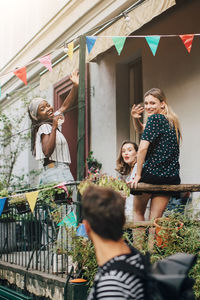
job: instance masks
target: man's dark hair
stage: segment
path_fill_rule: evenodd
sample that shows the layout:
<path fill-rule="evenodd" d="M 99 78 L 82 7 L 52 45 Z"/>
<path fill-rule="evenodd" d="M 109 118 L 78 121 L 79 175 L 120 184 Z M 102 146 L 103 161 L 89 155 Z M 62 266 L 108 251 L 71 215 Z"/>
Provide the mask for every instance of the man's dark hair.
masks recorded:
<path fill-rule="evenodd" d="M 106 188 L 94 186 L 89 186 L 83 195 L 82 201 L 83 213 L 83 218 L 87 220 L 91 227 L 93 231 L 101 237 L 106 239 L 110 239 L 116 241 L 117 241 L 121 238 L 122 234 L 123 227 L 125 223 L 125 216 L 124 212 L 125 204 L 125 199 L 117 192 L 110 188 Z"/>

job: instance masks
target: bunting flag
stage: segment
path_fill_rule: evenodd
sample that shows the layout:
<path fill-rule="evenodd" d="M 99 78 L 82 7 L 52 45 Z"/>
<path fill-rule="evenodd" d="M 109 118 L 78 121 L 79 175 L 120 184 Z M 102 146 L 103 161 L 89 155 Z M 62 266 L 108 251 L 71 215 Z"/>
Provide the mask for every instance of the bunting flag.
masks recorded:
<path fill-rule="evenodd" d="M 61 183 L 55 186 L 57 188 L 62 188 L 66 193 L 68 198 L 69 195 L 68 190 L 66 186 L 67 183 L 63 182 L 64 183 Z"/>
<path fill-rule="evenodd" d="M 76 227 L 77 225 L 77 220 L 75 215 L 73 211 L 70 212 L 70 213 L 63 218 L 61 222 L 56 225 L 59 226 L 64 226 L 64 225 L 70 228 L 72 227 Z"/>
<path fill-rule="evenodd" d="M 29 204 L 30 208 L 32 212 L 33 213 L 37 199 L 39 191 L 32 191 L 34 192 L 25 193 L 25 195 Z"/>
<path fill-rule="evenodd" d="M 72 42 L 68 44 L 68 55 L 71 60 L 72 60 L 73 56 L 74 44 L 74 42 Z"/>
<path fill-rule="evenodd" d="M 26 86 L 27 84 L 27 78 L 26 71 L 26 67 L 21 67 L 23 68 L 17 69 L 17 70 L 13 72 L 17 77 L 23 81 Z"/>
<path fill-rule="evenodd" d="M 4 207 L 7 197 L 3 197 L 5 198 L 0 198 L 0 217 L 3 211 Z"/>
<path fill-rule="evenodd" d="M 88 238 L 88 236 L 86 232 L 85 225 L 84 224 L 80 224 L 76 232 L 76 236 L 80 236 L 83 237 Z"/>
<path fill-rule="evenodd" d="M 97 39 L 102 38 L 112 38 L 114 44 L 119 55 L 120 55 L 123 49 L 125 41 L 128 38 L 145 38 L 154 56 L 155 56 L 159 42 L 161 37 L 166 38 L 180 37 L 186 48 L 189 53 L 190 53 L 192 46 L 194 36 L 200 36 L 200 33 L 196 33 L 192 34 L 182 34 L 152 35 L 140 35 L 118 36 L 86 36 L 86 42 L 89 54 L 92 50 Z M 48 54 L 40 58 L 38 58 L 27 63 L 27 65 L 21 68 L 9 71 L 10 72 L 1 73 L 0 78 L 11 73 L 13 73 L 21 80 L 27 85 L 27 81 L 26 66 L 34 63 L 38 61 L 44 65 L 49 71 L 52 71 L 52 67 L 50 54 Z M 74 41 L 73 41 L 68 44 L 66 48 L 68 49 L 68 56 L 72 61 L 74 49 Z M 49 53 L 52 53 L 58 49 L 54 49 Z M 0 95 L 1 97 L 1 93 L 0 91 Z"/>
<path fill-rule="evenodd" d="M 122 50 L 123 49 L 126 38 L 126 37 L 125 37 L 116 36 L 112 37 L 113 42 L 118 53 L 118 55 L 120 55 Z"/>
<path fill-rule="evenodd" d="M 95 36 L 86 36 L 86 41 L 88 52 L 89 53 L 90 53 L 97 39 L 97 37 Z"/>
<path fill-rule="evenodd" d="M 51 73 L 52 69 L 51 58 L 50 54 L 47 55 L 43 57 L 38 59 L 41 64 L 43 64 Z"/>
<path fill-rule="evenodd" d="M 194 37 L 194 34 L 189 34 L 187 35 L 180 35 L 180 37 L 184 44 L 189 54 L 191 50 Z"/>
<path fill-rule="evenodd" d="M 146 36 L 145 38 L 154 56 L 155 56 L 157 49 L 160 39 L 160 36 Z"/>

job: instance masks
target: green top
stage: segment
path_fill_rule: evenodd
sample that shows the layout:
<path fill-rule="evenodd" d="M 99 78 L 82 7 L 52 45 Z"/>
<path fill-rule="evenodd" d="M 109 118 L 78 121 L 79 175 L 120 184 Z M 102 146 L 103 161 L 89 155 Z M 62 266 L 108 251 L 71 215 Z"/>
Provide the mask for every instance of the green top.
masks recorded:
<path fill-rule="evenodd" d="M 169 122 L 164 115 L 160 114 L 154 114 L 148 117 L 146 126 L 141 138 L 142 139 L 150 142 L 145 161 L 143 167 L 143 174 L 156 176 L 162 178 L 170 178 L 179 176 L 179 171 L 180 167 L 179 162 L 179 146 L 177 140 L 175 128 L 171 126 Z"/>

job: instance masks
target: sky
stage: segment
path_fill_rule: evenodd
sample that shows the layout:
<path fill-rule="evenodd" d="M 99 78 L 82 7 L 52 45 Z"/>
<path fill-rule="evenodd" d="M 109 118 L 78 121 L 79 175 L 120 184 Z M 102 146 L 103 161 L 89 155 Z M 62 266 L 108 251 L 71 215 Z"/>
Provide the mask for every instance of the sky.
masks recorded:
<path fill-rule="evenodd" d="M 69 0 L 0 0 L 0 10 L 1 14 L 0 21 L 0 63 L 0 70 L 15 56 L 17 52 L 21 50 L 26 43 L 39 31 L 41 27 L 48 23 L 48 22 Z"/>

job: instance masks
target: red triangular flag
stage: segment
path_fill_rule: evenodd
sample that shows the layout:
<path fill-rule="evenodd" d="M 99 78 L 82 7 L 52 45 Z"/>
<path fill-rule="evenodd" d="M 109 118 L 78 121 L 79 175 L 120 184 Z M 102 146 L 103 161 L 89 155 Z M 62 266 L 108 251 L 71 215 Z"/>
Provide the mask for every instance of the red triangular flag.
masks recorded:
<path fill-rule="evenodd" d="M 50 71 L 52 71 L 51 59 L 50 54 L 47 55 L 38 59 L 40 62 L 41 63 Z"/>
<path fill-rule="evenodd" d="M 180 35 L 180 37 L 184 44 L 188 52 L 190 53 L 192 47 L 192 43 L 194 38 L 194 34 L 190 34 L 186 35 Z"/>
<path fill-rule="evenodd" d="M 17 77 L 23 81 L 26 86 L 27 84 L 27 78 L 26 71 L 26 67 L 23 67 L 19 69 L 14 72 L 13 72 Z"/>

